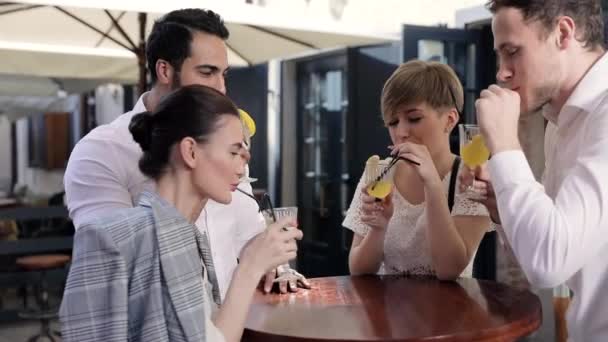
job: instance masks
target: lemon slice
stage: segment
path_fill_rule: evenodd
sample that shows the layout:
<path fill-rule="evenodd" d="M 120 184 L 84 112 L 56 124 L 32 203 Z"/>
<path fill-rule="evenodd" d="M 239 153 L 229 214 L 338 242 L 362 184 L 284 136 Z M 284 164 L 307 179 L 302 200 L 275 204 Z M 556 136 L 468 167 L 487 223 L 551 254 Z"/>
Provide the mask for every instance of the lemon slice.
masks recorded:
<path fill-rule="evenodd" d="M 378 170 L 379 163 L 380 159 L 378 155 L 374 155 L 370 157 L 369 157 L 367 161 L 366 161 L 364 174 L 365 176 L 365 184 L 369 184 L 375 181 L 376 177 L 379 175 Z"/>
<path fill-rule="evenodd" d="M 256 131 L 256 126 L 255 122 L 251 116 L 244 110 L 242 109 L 238 109 L 241 119 L 248 130 L 249 132 L 251 137 L 253 137 Z"/>
<path fill-rule="evenodd" d="M 378 163 L 380 159 L 378 155 L 372 155 L 372 156 L 368 158 L 367 163 Z"/>
<path fill-rule="evenodd" d="M 381 180 L 376 183 L 369 186 L 367 190 L 368 194 L 373 197 L 380 199 L 383 199 L 391 192 L 392 186 L 391 182 L 385 180 Z"/>

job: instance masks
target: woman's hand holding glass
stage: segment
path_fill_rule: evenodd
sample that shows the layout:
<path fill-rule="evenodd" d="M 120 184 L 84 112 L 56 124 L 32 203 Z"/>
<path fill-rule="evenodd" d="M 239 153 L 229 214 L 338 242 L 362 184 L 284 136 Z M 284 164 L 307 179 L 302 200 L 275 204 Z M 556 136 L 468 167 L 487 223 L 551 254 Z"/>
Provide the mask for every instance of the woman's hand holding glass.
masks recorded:
<path fill-rule="evenodd" d="M 361 200 L 362 204 L 361 209 L 361 221 L 373 229 L 382 230 L 386 229 L 389 221 L 393 214 L 392 192 L 382 199 L 370 196 L 367 191 L 367 189 L 364 189 L 361 194 Z"/>
<path fill-rule="evenodd" d="M 501 222 L 499 217 L 494 189 L 490 180 L 490 176 L 486 164 L 471 169 L 465 165 L 459 175 L 459 189 L 460 193 L 469 194 L 471 193 L 475 195 L 470 197 L 471 200 L 482 204 L 488 209 L 492 221 L 498 224 Z"/>
<path fill-rule="evenodd" d="M 297 223 L 295 218 L 287 217 L 271 224 L 262 232 L 255 237 L 245 246 L 241 256 L 241 264 L 247 267 L 261 278 L 266 273 L 275 270 L 277 266 L 282 265 L 297 257 L 297 247 L 296 240 L 301 240 L 303 235 L 301 230 L 297 229 Z M 289 229 L 284 228 L 289 227 Z"/>
<path fill-rule="evenodd" d="M 490 180 L 490 176 L 487 167 L 487 160 L 489 159 L 490 153 L 481 134 L 479 126 L 475 125 L 459 124 L 460 149 L 461 157 L 465 165 L 459 175 L 459 191 L 471 200 L 481 203 L 488 209 L 492 221 L 496 223 L 500 223 L 494 191 Z"/>
<path fill-rule="evenodd" d="M 393 187 L 392 170 L 389 169 L 392 163 L 390 159 L 380 160 L 378 156 L 374 155 L 367 160 L 365 168 L 364 179 L 365 184 L 360 195 L 361 197 L 361 221 L 374 229 L 382 231 L 386 228 L 393 213 L 392 196 Z"/>
<path fill-rule="evenodd" d="M 266 293 L 270 292 L 274 283 L 277 283 L 280 293 L 297 292 L 299 287 L 307 289 L 311 288 L 310 282 L 304 276 L 293 269 L 287 264 L 283 264 L 265 274 L 264 284 L 263 288 Z M 274 221 L 274 219 L 280 220 L 284 218 L 291 218 L 293 222 L 297 222 L 298 212 L 298 207 L 279 207 L 262 211 L 266 224 L 270 226 Z M 296 229 L 297 225 L 295 226 L 287 226 L 282 229 Z"/>

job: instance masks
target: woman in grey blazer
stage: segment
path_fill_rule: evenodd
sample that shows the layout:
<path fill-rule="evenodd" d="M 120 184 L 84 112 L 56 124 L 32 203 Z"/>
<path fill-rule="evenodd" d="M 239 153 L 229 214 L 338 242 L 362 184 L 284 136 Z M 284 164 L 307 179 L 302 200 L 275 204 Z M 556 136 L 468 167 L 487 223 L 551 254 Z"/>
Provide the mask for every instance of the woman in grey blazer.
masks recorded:
<path fill-rule="evenodd" d="M 156 191 L 143 192 L 137 207 L 115 211 L 111 216 L 92 220 L 77 231 L 74 242 L 73 260 L 60 311 L 63 341 L 239 341 L 242 334 L 244 323 L 255 288 L 263 275 L 268 271 L 296 257 L 296 241 L 303 236 L 300 230 L 283 228 L 297 225 L 288 219 L 277 222 L 253 239 L 245 248 L 224 302 L 212 315 L 212 308 L 219 298 L 211 254 L 206 235 L 200 233 L 193 224 L 208 199 L 227 204 L 242 175 L 249 156 L 243 145 L 243 127 L 236 107 L 227 97 L 210 88 L 196 85 L 182 87 L 165 98 L 154 113 L 144 112 L 133 117 L 129 130 L 144 152 L 138 168 L 155 182 Z"/>

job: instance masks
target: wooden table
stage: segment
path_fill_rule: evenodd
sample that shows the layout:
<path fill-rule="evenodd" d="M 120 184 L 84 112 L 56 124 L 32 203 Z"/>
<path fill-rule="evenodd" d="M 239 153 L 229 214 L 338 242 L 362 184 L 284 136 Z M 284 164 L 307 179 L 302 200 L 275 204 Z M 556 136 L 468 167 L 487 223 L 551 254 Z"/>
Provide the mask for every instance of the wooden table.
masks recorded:
<path fill-rule="evenodd" d="M 314 289 L 291 294 L 276 294 L 266 295 L 256 292 L 245 327 L 243 341 L 385 341 L 514 341 L 535 331 L 541 324 L 541 303 L 537 296 L 526 290 L 520 290 L 499 283 L 470 279 L 460 279 L 454 282 L 443 282 L 433 279 L 409 278 L 397 276 L 346 276 L 310 279 Z"/>

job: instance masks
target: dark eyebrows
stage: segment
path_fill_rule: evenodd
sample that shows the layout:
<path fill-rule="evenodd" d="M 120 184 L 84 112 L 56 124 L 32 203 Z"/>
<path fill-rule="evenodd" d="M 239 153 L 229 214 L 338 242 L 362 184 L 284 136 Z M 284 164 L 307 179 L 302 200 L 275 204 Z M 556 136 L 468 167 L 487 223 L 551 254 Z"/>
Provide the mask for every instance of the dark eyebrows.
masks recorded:
<path fill-rule="evenodd" d="M 391 117 L 391 121 L 396 118 L 398 114 L 403 114 L 408 115 L 417 112 L 422 112 L 424 111 L 420 108 L 416 107 L 403 111 L 402 110 L 398 111 L 395 111 Z"/>
<path fill-rule="evenodd" d="M 219 71 L 219 67 L 218 67 L 214 65 L 204 64 L 202 65 L 197 65 L 196 68 L 197 69 L 199 70 L 206 69 L 205 71 L 213 72 L 214 73 Z"/>
<path fill-rule="evenodd" d="M 511 48 L 515 48 L 516 46 L 514 44 L 507 42 L 506 42 L 499 45 L 498 48 L 494 49 L 495 52 L 498 52 L 507 49 Z"/>
<path fill-rule="evenodd" d="M 410 114 L 415 113 L 417 112 L 422 113 L 422 109 L 415 107 L 410 109 L 409 109 L 406 111 L 398 111 L 394 113 L 390 116 L 389 120 L 385 121 L 385 124 L 388 124 L 396 120 L 398 120 L 398 114 L 401 113 L 409 116 Z"/>
<path fill-rule="evenodd" d="M 203 71 L 202 69 L 206 69 L 204 71 L 209 72 L 216 73 L 221 71 L 221 68 L 215 65 L 209 64 L 203 64 L 201 65 L 196 65 L 198 66 L 194 67 L 200 71 Z M 228 66 L 222 73 L 224 74 L 224 75 L 228 73 L 230 69 Z"/>

